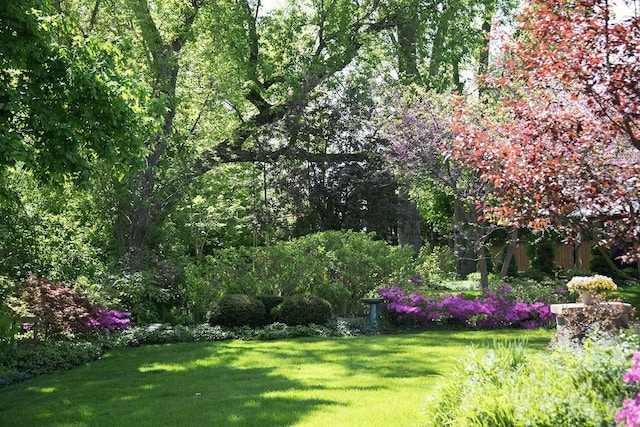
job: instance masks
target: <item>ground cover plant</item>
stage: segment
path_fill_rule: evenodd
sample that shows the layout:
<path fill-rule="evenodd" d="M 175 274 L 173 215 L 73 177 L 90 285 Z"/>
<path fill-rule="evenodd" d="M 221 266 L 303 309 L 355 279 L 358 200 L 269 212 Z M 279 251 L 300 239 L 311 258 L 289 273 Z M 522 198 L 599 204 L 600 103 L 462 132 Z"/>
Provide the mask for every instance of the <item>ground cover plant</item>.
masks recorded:
<path fill-rule="evenodd" d="M 495 339 L 512 340 L 522 337 L 528 339 L 527 348 L 535 352 L 545 350 L 551 336 L 549 331 L 500 330 L 496 331 L 429 331 L 411 334 L 366 336 L 346 338 L 310 338 L 268 341 L 233 341 L 152 345 L 135 348 L 120 348 L 107 352 L 102 359 L 72 370 L 39 377 L 0 390 L 0 424 L 4 426 L 59 426 L 168 425 L 203 425 L 254 426 L 281 425 L 325 426 L 428 425 L 423 410 L 426 398 L 437 384 L 444 381 L 469 346 L 480 348 L 491 347 Z"/>
<path fill-rule="evenodd" d="M 428 413 L 435 425 L 486 426 L 612 426 L 617 412 L 620 419 L 632 419 L 637 411 L 630 398 L 635 397 L 638 390 L 631 367 L 631 356 L 638 347 L 637 336 L 623 337 L 600 336 L 596 334 L 587 339 L 581 347 L 567 341 L 557 345 L 554 351 L 534 353 L 516 342 L 499 345 L 487 352 L 470 351 L 445 383 L 433 396 L 428 406 Z M 624 427 L 637 426 L 632 423 Z"/>

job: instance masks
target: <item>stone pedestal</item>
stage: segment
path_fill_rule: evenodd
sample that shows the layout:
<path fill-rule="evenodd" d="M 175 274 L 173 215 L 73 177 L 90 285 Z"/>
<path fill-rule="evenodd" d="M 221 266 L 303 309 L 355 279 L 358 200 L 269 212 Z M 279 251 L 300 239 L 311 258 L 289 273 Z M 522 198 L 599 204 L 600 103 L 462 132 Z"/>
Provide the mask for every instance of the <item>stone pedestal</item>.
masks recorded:
<path fill-rule="evenodd" d="M 573 310 L 583 310 L 597 304 L 610 306 L 612 308 L 617 308 L 621 314 L 617 321 L 620 323 L 621 327 L 628 327 L 629 315 L 631 313 L 632 307 L 629 303 L 617 302 L 604 302 L 587 305 L 583 303 L 551 304 L 550 308 L 551 312 L 556 315 L 557 332 L 561 332 L 566 324 L 565 315 Z"/>

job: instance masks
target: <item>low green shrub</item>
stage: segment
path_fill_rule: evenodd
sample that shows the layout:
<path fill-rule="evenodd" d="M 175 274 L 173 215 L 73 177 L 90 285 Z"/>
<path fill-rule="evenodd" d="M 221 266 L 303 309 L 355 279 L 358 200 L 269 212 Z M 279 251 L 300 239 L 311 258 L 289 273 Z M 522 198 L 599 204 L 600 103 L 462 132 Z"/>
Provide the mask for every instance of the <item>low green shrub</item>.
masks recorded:
<path fill-rule="evenodd" d="M 305 325 L 316 324 L 321 325 L 326 323 L 332 318 L 331 306 L 326 300 L 312 295 L 299 295 L 288 296 L 282 303 L 277 310 L 276 316 L 279 321 L 289 325 Z"/>
<path fill-rule="evenodd" d="M 511 290 L 511 296 L 520 301 L 531 303 L 539 301 L 549 304 L 565 303 L 569 301 L 570 296 L 566 288 L 566 281 L 561 281 L 551 278 L 541 281 L 534 280 L 526 277 L 510 277 L 505 281 L 492 281 L 490 284 L 490 289 L 495 292 L 502 288 L 506 282 Z"/>
<path fill-rule="evenodd" d="M 629 367 L 629 358 L 638 344 L 637 337 L 627 338 L 594 338 L 586 340 L 582 348 L 567 344 L 558 346 L 548 353 L 527 353 L 519 350 L 520 344 L 503 345 L 489 350 L 471 349 L 463 362 L 428 404 L 429 425 L 492 426 L 597 426 L 614 425 L 613 418 L 626 392 L 621 377 Z"/>
<path fill-rule="evenodd" d="M 217 304 L 217 311 L 212 308 L 209 323 L 213 325 L 217 324 L 225 326 L 259 326 L 264 324 L 265 320 L 265 305 L 257 298 L 242 294 L 230 294 L 222 297 Z"/>
<path fill-rule="evenodd" d="M 218 326 L 211 326 L 207 324 L 192 326 L 186 326 L 164 327 L 155 329 L 143 328 L 134 328 L 114 334 L 113 345 L 119 347 L 136 347 L 146 345 L 174 343 L 180 342 L 221 341 L 237 338 L 229 329 Z"/>
<path fill-rule="evenodd" d="M 39 375 L 51 373 L 57 371 L 70 369 L 101 357 L 103 350 L 102 344 L 98 342 L 80 341 L 43 341 L 35 344 L 19 345 L 14 349 L 9 357 L 0 361 L 0 386 L 7 385 Z"/>
<path fill-rule="evenodd" d="M 116 347 L 127 347 L 184 342 L 203 342 L 222 341 L 234 339 L 245 340 L 267 340 L 303 337 L 356 336 L 364 332 L 344 322 L 337 322 L 328 325 L 290 326 L 280 323 L 271 324 L 262 328 L 213 326 L 206 324 L 191 326 L 166 326 L 155 329 L 138 327 L 125 330 L 114 331 L 107 337 L 90 342 L 84 341 L 43 341 L 31 344 L 17 346 L 0 358 L 0 387 L 26 380 L 38 375 L 71 368 L 101 357 L 104 349 Z"/>
<path fill-rule="evenodd" d="M 303 326 L 305 325 L 291 326 L 281 323 L 270 324 L 260 328 L 240 327 L 226 327 L 218 325 L 214 326 L 207 324 L 191 326 L 169 326 L 152 330 L 148 328 L 133 328 L 115 333 L 111 342 L 113 346 L 124 347 L 135 347 L 145 345 L 181 342 L 222 341 L 234 339 L 245 340 L 267 340 L 303 337 L 348 336 L 362 335 L 362 331 L 349 325 L 345 322 L 338 322 L 321 326 L 317 325 Z"/>

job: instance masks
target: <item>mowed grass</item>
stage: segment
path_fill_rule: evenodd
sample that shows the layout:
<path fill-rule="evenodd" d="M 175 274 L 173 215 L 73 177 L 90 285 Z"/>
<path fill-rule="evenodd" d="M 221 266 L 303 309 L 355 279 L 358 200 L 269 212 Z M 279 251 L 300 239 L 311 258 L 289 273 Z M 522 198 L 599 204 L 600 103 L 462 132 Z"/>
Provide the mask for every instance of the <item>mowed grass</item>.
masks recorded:
<path fill-rule="evenodd" d="M 297 339 L 263 342 L 234 341 L 207 343 L 188 343 L 115 350 L 107 353 L 103 359 L 72 370 L 41 377 L 0 390 L 0 426 L 260 426 L 428 426 L 423 411 L 427 398 L 460 360 L 469 346 L 491 347 L 495 340 L 527 339 L 531 351 L 543 351 L 554 332 L 547 330 L 502 330 L 497 331 L 431 331 L 409 334 L 319 339 Z"/>

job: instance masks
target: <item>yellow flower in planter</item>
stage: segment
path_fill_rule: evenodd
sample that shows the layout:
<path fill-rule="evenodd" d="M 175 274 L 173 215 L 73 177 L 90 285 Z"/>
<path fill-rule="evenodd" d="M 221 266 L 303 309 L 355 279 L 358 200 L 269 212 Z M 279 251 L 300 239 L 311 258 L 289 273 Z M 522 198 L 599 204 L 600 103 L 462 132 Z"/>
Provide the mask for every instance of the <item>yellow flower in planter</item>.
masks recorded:
<path fill-rule="evenodd" d="M 611 278 L 601 275 L 595 275 L 593 276 L 575 276 L 568 282 L 567 287 L 569 291 L 574 292 L 585 291 L 592 294 L 603 293 L 617 289 L 617 286 Z"/>

